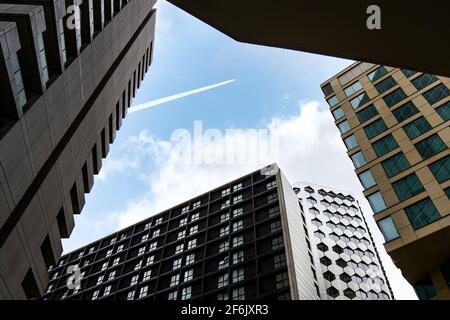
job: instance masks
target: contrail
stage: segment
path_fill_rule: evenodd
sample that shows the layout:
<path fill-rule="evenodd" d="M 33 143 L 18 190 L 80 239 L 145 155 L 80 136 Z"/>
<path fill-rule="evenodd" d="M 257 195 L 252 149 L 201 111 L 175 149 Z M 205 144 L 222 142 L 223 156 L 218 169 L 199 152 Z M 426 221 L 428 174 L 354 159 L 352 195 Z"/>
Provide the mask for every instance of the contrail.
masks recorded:
<path fill-rule="evenodd" d="M 236 79 L 232 79 L 227 81 L 226 81 L 196 89 L 177 94 L 163 98 L 155 100 L 142 104 L 131 107 L 128 112 L 131 113 L 143 110 L 162 104 L 175 100 L 188 96 L 192 95 L 213 89 L 233 82 L 237 80 Z"/>

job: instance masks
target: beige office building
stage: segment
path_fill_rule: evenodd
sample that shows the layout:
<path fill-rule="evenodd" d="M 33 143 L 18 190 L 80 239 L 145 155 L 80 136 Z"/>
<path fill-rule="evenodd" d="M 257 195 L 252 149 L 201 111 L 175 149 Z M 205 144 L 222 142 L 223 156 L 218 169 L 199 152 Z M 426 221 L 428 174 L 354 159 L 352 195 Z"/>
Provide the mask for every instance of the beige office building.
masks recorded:
<path fill-rule="evenodd" d="M 413 286 L 420 299 L 450 299 L 450 95 L 450 78 L 360 62 L 356 62 L 321 85 L 322 89 L 353 164 L 364 189 L 364 194 L 372 207 L 375 219 L 386 240 L 385 249 L 406 278 Z"/>

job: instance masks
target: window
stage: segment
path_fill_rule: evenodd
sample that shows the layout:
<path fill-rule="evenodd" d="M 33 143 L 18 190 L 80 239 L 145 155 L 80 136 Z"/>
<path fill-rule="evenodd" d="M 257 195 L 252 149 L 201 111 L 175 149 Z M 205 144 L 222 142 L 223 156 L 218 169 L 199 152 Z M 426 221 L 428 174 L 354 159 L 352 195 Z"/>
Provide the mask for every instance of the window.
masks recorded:
<path fill-rule="evenodd" d="M 111 256 L 111 255 L 113 251 L 113 249 L 111 249 L 107 251 L 106 256 L 107 257 Z"/>
<path fill-rule="evenodd" d="M 377 110 L 373 104 L 370 105 L 355 114 L 360 122 L 361 123 L 363 123 L 369 120 L 379 114 Z"/>
<path fill-rule="evenodd" d="M 367 170 L 359 175 L 359 178 L 365 190 L 371 187 L 376 185 L 376 183 L 370 170 Z"/>
<path fill-rule="evenodd" d="M 387 127 L 383 119 L 380 118 L 364 128 L 364 130 L 368 138 L 371 139 L 380 134 L 386 130 L 387 130 Z"/>
<path fill-rule="evenodd" d="M 178 273 L 177 275 L 173 275 L 171 278 L 170 283 L 170 287 L 177 286 L 179 284 L 179 280 L 180 276 Z"/>
<path fill-rule="evenodd" d="M 139 275 L 135 275 L 131 278 L 130 285 L 131 286 L 132 286 L 136 285 L 138 281 Z"/>
<path fill-rule="evenodd" d="M 355 167 L 355 168 L 359 168 L 363 166 L 367 163 L 363 154 L 362 151 L 359 151 L 351 156 L 351 158 Z"/>
<path fill-rule="evenodd" d="M 242 183 L 240 183 L 233 186 L 233 192 L 235 192 L 242 189 L 243 186 Z"/>
<path fill-rule="evenodd" d="M 228 293 L 225 292 L 223 293 L 218 294 L 217 299 L 217 300 L 221 301 L 222 300 L 228 300 Z"/>
<path fill-rule="evenodd" d="M 373 82 L 374 82 L 382 77 L 388 73 L 385 67 L 383 66 L 381 66 L 369 74 L 368 73 L 368 78 Z"/>
<path fill-rule="evenodd" d="M 150 279 L 151 277 L 151 270 L 148 270 L 144 272 L 142 281 L 146 281 Z"/>
<path fill-rule="evenodd" d="M 138 256 L 143 255 L 145 252 L 145 247 L 140 247 L 142 248 L 139 248 L 138 252 Z"/>
<path fill-rule="evenodd" d="M 352 99 L 350 102 L 354 110 L 361 106 L 370 101 L 369 97 L 365 92 Z"/>
<path fill-rule="evenodd" d="M 225 241 L 219 244 L 219 253 L 226 251 L 229 249 L 229 242 L 227 241 Z"/>
<path fill-rule="evenodd" d="M 175 254 L 179 254 L 183 252 L 184 246 L 183 244 L 178 244 L 180 245 L 177 245 L 175 250 Z"/>
<path fill-rule="evenodd" d="M 415 146 L 417 150 L 424 160 L 429 158 L 438 153 L 448 148 L 447 147 L 447 146 L 442 140 L 437 133 L 415 144 Z"/>
<path fill-rule="evenodd" d="M 267 199 L 267 203 L 271 203 L 277 201 L 278 199 L 278 197 L 276 193 L 268 195 Z"/>
<path fill-rule="evenodd" d="M 195 259 L 195 254 L 190 254 L 186 256 L 186 258 L 185 265 L 189 265 L 193 263 L 194 263 Z"/>
<path fill-rule="evenodd" d="M 173 270 L 175 270 L 180 268 L 181 267 L 182 259 L 181 258 L 174 260 L 173 265 L 172 271 Z"/>
<path fill-rule="evenodd" d="M 279 237 L 272 239 L 272 249 L 275 250 L 281 248 L 285 247 L 284 246 L 283 239 L 281 235 L 280 237 Z"/>
<path fill-rule="evenodd" d="M 157 246 L 157 242 L 152 242 L 154 243 L 151 243 L 149 247 L 149 251 L 151 251 L 156 250 Z"/>
<path fill-rule="evenodd" d="M 284 273 L 278 274 L 276 276 L 276 288 L 277 290 L 285 288 L 289 286 L 289 280 L 287 272 L 282 272 Z"/>
<path fill-rule="evenodd" d="M 91 300 L 97 300 L 99 295 L 99 290 L 95 290 L 93 293 L 92 298 L 91 296 Z"/>
<path fill-rule="evenodd" d="M 277 185 L 276 181 L 272 181 L 272 182 L 267 183 L 266 188 L 266 190 L 270 190 L 276 187 Z"/>
<path fill-rule="evenodd" d="M 199 219 L 200 215 L 199 213 L 196 213 L 192 215 L 191 218 L 191 222 L 193 222 Z"/>
<path fill-rule="evenodd" d="M 150 266 L 149 265 L 154 263 L 154 256 L 149 256 L 148 258 L 147 256 L 146 265 L 146 266 Z"/>
<path fill-rule="evenodd" d="M 139 298 L 143 298 L 147 296 L 148 288 L 148 286 L 144 286 L 146 287 L 142 287 L 140 290 L 139 294 Z"/>
<path fill-rule="evenodd" d="M 344 142 L 348 150 L 352 150 L 354 148 L 358 146 L 357 140 L 356 139 L 354 135 L 352 135 L 344 139 Z"/>
<path fill-rule="evenodd" d="M 244 280 L 244 269 L 236 269 L 238 270 L 233 270 L 232 275 L 232 282 L 235 283 L 239 282 Z"/>
<path fill-rule="evenodd" d="M 233 264 L 237 264 L 243 262 L 244 260 L 244 252 L 242 251 L 240 251 L 233 254 L 233 260 L 232 258 Z"/>
<path fill-rule="evenodd" d="M 411 81 L 411 82 L 416 88 L 419 91 L 424 88 L 438 80 L 438 79 L 436 76 L 428 74 L 422 74 Z"/>
<path fill-rule="evenodd" d="M 236 208 L 238 209 L 234 209 L 233 212 L 233 217 L 235 217 L 239 216 L 243 214 L 243 208 Z"/>
<path fill-rule="evenodd" d="M 373 143 L 372 146 L 377 156 L 380 157 L 384 155 L 397 148 L 399 146 L 398 145 L 394 137 L 390 134 Z"/>
<path fill-rule="evenodd" d="M 108 281 L 113 280 L 116 274 L 116 271 L 112 271 L 108 276 Z"/>
<path fill-rule="evenodd" d="M 244 240 L 242 235 L 235 237 L 233 239 L 232 245 L 233 243 L 233 247 L 236 247 L 242 245 Z"/>
<path fill-rule="evenodd" d="M 168 300 L 177 300 L 177 291 L 172 291 L 174 292 L 170 292 L 168 296 Z"/>
<path fill-rule="evenodd" d="M 180 220 L 179 225 L 180 227 L 186 225 L 187 223 L 187 218 L 184 218 Z"/>
<path fill-rule="evenodd" d="M 388 217 L 379 221 L 378 222 L 378 226 L 384 237 L 385 241 L 390 241 L 395 239 L 399 237 L 399 234 L 391 216 Z"/>
<path fill-rule="evenodd" d="M 220 228 L 219 235 L 221 237 L 227 235 L 228 235 L 229 231 L 229 226 L 225 226 L 225 227 Z"/>
<path fill-rule="evenodd" d="M 228 189 L 222 190 L 221 195 L 222 197 L 226 196 L 230 194 L 230 188 L 226 188 Z"/>
<path fill-rule="evenodd" d="M 152 235 L 153 238 L 159 236 L 160 234 L 160 229 L 156 230 L 155 230 Z"/>
<path fill-rule="evenodd" d="M 222 214 L 221 213 L 220 219 L 220 223 L 224 222 L 228 220 L 229 220 L 230 216 L 229 212 L 227 212 Z"/>
<path fill-rule="evenodd" d="M 221 209 L 225 209 L 225 208 L 229 207 L 230 203 L 230 200 L 226 200 L 223 204 L 222 202 Z"/>
<path fill-rule="evenodd" d="M 437 291 L 433 284 L 432 279 L 428 276 L 427 276 L 421 280 L 414 285 L 414 288 L 420 300 L 428 300 L 437 294 Z"/>
<path fill-rule="evenodd" d="M 96 284 L 98 285 L 102 283 L 104 278 L 104 276 L 102 275 L 97 278 L 97 283 Z"/>
<path fill-rule="evenodd" d="M 189 206 L 186 206 L 182 208 L 181 213 L 182 214 L 187 213 L 189 210 Z"/>
<path fill-rule="evenodd" d="M 186 231 L 184 230 L 179 232 L 178 231 L 177 240 L 180 240 L 184 238 L 186 233 Z"/>
<path fill-rule="evenodd" d="M 156 219 L 155 224 L 156 225 L 158 225 L 162 223 L 163 221 L 163 217 L 160 217 Z"/>
<path fill-rule="evenodd" d="M 441 100 L 450 95 L 450 89 L 448 89 L 445 85 L 441 83 L 423 94 L 424 97 L 428 102 L 431 105 Z"/>
<path fill-rule="evenodd" d="M 220 270 L 229 266 L 229 257 L 227 256 L 225 257 L 221 260 L 219 261 L 218 265 L 218 269 Z"/>
<path fill-rule="evenodd" d="M 236 204 L 242 201 L 243 200 L 243 196 L 242 195 L 238 195 L 238 196 L 233 197 L 233 204 Z"/>
<path fill-rule="evenodd" d="M 437 108 L 436 109 L 437 112 L 444 121 L 446 121 L 450 120 L 450 101 Z"/>
<path fill-rule="evenodd" d="M 193 274 L 194 270 L 192 269 L 185 271 L 184 276 L 184 282 L 187 282 L 192 280 L 193 278 Z"/>
<path fill-rule="evenodd" d="M 406 214 L 410 220 L 411 224 L 414 229 L 418 229 L 440 218 L 440 215 L 437 210 L 430 198 L 426 198 L 406 208 L 405 209 Z"/>
<path fill-rule="evenodd" d="M 103 271 L 107 269 L 108 265 L 108 263 L 106 262 L 102 264 L 101 272 L 102 271 Z M 53 278 L 55 278 L 54 276 Z"/>
<path fill-rule="evenodd" d="M 277 206 L 275 207 L 273 207 L 269 209 L 269 218 L 271 218 L 279 214 L 279 207 Z"/>
<path fill-rule="evenodd" d="M 337 125 L 342 135 L 343 134 L 347 132 L 351 129 L 349 124 L 347 120 L 346 120 L 342 122 Z"/>
<path fill-rule="evenodd" d="M 374 213 L 377 213 L 383 211 L 385 208 L 386 210 L 386 205 L 382 196 L 380 192 L 377 192 L 368 196 L 368 200 Z"/>
<path fill-rule="evenodd" d="M 151 226 L 151 223 L 149 222 L 145 224 L 144 229 L 144 230 L 148 230 Z"/>
<path fill-rule="evenodd" d="M 227 273 L 222 275 L 221 274 L 218 278 L 218 281 L 217 288 L 224 288 L 222 287 L 228 286 L 229 282 L 229 274 Z"/>
<path fill-rule="evenodd" d="M 239 220 L 239 221 L 233 223 L 232 228 L 233 232 L 239 231 L 239 230 L 243 229 L 243 220 Z"/>
<path fill-rule="evenodd" d="M 189 287 L 183 288 L 182 291 L 182 295 L 181 299 L 184 300 L 190 299 L 192 295 L 192 288 L 191 286 Z"/>
<path fill-rule="evenodd" d="M 429 167 L 437 181 L 440 183 L 442 183 L 450 179 L 450 156 L 447 156 L 429 165 Z"/>
<path fill-rule="evenodd" d="M 409 175 L 402 179 L 395 182 L 392 185 L 400 201 L 404 201 L 424 191 L 423 185 L 422 184 L 415 173 Z"/>
<path fill-rule="evenodd" d="M 188 241 L 187 250 L 189 250 L 195 248 L 197 244 L 197 239 L 193 239 Z"/>
<path fill-rule="evenodd" d="M 411 140 L 416 138 L 428 131 L 432 128 L 431 126 L 423 116 L 422 116 L 417 119 L 409 123 L 403 127 L 403 128 L 405 132 Z"/>
<path fill-rule="evenodd" d="M 113 262 L 112 266 L 117 266 L 120 262 L 120 257 L 118 257 L 114 259 Z M 105 268 L 106 270 L 106 267 Z"/>
<path fill-rule="evenodd" d="M 192 206 L 192 209 L 196 209 L 196 208 L 200 207 L 201 203 L 201 201 L 199 201 L 195 202 Z"/>
<path fill-rule="evenodd" d="M 194 234 L 198 232 L 198 225 L 194 225 L 196 226 L 192 226 L 190 229 L 189 233 L 190 235 Z"/>
<path fill-rule="evenodd" d="M 382 165 L 388 177 L 392 177 L 409 168 L 410 164 L 402 152 L 399 153 L 393 156 L 382 162 Z"/>
<path fill-rule="evenodd" d="M 408 78 L 416 74 L 417 72 L 411 70 L 405 69 L 403 69 L 401 70 L 404 75 Z"/>
<path fill-rule="evenodd" d="M 339 102 L 337 97 L 336 96 L 332 96 L 334 97 L 330 97 L 328 100 L 327 98 L 327 101 L 330 107 L 336 106 L 335 105 Z"/>
<path fill-rule="evenodd" d="M 133 300 L 134 298 L 135 292 L 134 290 L 127 293 L 127 300 Z"/>
<path fill-rule="evenodd" d="M 341 107 L 338 108 L 332 111 L 333 117 L 334 115 L 335 120 L 337 120 L 343 117 L 344 117 L 344 113 Z"/>
<path fill-rule="evenodd" d="M 232 299 L 235 300 L 245 300 L 245 291 L 243 287 L 235 289 L 232 292 Z"/>
<path fill-rule="evenodd" d="M 403 90 L 400 88 L 397 89 L 384 97 L 383 98 L 384 101 L 388 107 L 391 107 L 395 105 L 407 97 Z"/>
<path fill-rule="evenodd" d="M 275 233 L 281 230 L 282 228 L 281 222 L 279 219 L 278 221 L 272 222 L 270 226 L 271 232 L 271 233 Z"/>
<path fill-rule="evenodd" d="M 274 256 L 274 269 L 281 268 L 279 267 L 284 267 L 286 264 L 286 257 L 284 253 Z"/>
<path fill-rule="evenodd" d="M 405 120 L 418 113 L 419 112 L 416 106 L 410 101 L 396 109 L 392 111 L 394 115 L 398 122 L 401 122 Z"/>
<path fill-rule="evenodd" d="M 362 89 L 362 87 L 359 81 L 357 81 L 352 84 L 344 89 L 344 91 L 347 97 L 349 97 L 361 89 Z"/>

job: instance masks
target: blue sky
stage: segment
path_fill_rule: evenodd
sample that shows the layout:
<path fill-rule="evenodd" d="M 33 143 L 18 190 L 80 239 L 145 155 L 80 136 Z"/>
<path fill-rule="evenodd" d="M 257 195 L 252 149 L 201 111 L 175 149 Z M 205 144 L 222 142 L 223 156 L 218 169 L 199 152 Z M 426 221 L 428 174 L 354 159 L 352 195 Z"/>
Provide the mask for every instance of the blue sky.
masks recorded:
<path fill-rule="evenodd" d="M 65 253 L 190 198 L 266 164 L 276 161 L 292 183 L 301 180 L 348 190 L 356 195 L 367 215 L 371 215 L 371 211 L 361 193 L 361 188 L 324 100 L 320 84 L 352 63 L 352 61 L 274 48 L 244 44 L 237 42 L 166 2 L 160 0 L 158 4 L 157 23 L 153 63 L 133 103 L 135 105 L 231 79 L 237 80 L 225 86 L 128 115 L 121 128 L 90 194 L 86 195 L 86 204 L 82 214 L 76 217 L 76 225 L 70 239 L 63 241 Z M 276 127 L 281 137 L 279 152 L 272 157 L 264 157 L 256 163 L 245 165 L 183 165 L 177 162 L 171 135 L 177 129 L 193 130 L 194 122 L 200 119 L 205 129 L 212 128 L 220 130 L 226 137 L 226 130 L 232 128 L 251 129 L 264 129 Z M 397 298 L 415 298 L 414 293 L 387 256 L 383 253 L 383 261 Z M 371 225 L 378 243 L 378 249 L 384 252 L 381 236 L 375 226 Z M 245 131 L 237 137 L 245 139 Z"/>

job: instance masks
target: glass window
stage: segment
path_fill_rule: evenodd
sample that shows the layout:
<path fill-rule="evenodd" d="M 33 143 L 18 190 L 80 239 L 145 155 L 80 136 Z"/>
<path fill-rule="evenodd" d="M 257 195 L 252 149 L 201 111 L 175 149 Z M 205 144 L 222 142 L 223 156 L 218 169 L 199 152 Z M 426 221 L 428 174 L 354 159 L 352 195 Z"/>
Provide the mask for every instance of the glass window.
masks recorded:
<path fill-rule="evenodd" d="M 352 162 L 353 160 L 354 165 L 356 168 L 360 168 L 361 167 L 367 163 L 363 154 L 362 151 L 360 151 L 351 156 Z"/>
<path fill-rule="evenodd" d="M 446 121 L 450 120 L 450 101 L 437 108 L 436 109 L 437 112 L 444 121 Z"/>
<path fill-rule="evenodd" d="M 440 215 L 437 210 L 430 198 L 425 199 L 420 201 L 404 209 L 410 221 L 413 228 L 416 229 L 420 228 L 440 218 Z"/>
<path fill-rule="evenodd" d="M 370 105 L 355 114 L 360 122 L 361 123 L 363 123 L 369 120 L 379 114 L 377 110 L 373 104 Z"/>
<path fill-rule="evenodd" d="M 367 170 L 359 175 L 359 178 L 365 190 L 371 187 L 376 185 L 376 183 L 370 170 Z"/>
<path fill-rule="evenodd" d="M 193 274 L 194 270 L 192 269 L 185 271 L 184 276 L 184 282 L 187 282 L 192 280 L 193 278 Z"/>
<path fill-rule="evenodd" d="M 428 276 L 427 276 L 421 280 L 414 285 L 414 288 L 420 300 L 428 300 L 437 294 L 437 291 L 433 284 L 432 279 Z"/>
<path fill-rule="evenodd" d="M 178 273 L 177 275 L 173 275 L 171 278 L 170 283 L 170 287 L 177 286 L 179 283 L 180 276 Z"/>
<path fill-rule="evenodd" d="M 220 219 L 220 221 L 221 223 L 227 221 L 230 217 L 230 216 L 229 212 L 228 212 L 221 214 Z"/>
<path fill-rule="evenodd" d="M 368 138 L 371 139 L 380 134 L 386 130 L 387 130 L 387 127 L 383 119 L 380 118 L 364 128 L 364 130 Z"/>
<path fill-rule="evenodd" d="M 441 139 L 438 134 L 435 134 L 415 144 L 415 146 L 417 150 L 422 157 L 423 159 L 427 159 L 440 152 L 446 149 L 447 149 L 447 145 Z"/>
<path fill-rule="evenodd" d="M 194 263 L 195 259 L 195 254 L 189 254 L 188 256 L 187 254 L 185 261 L 186 259 L 185 264 L 185 265 L 189 265 L 193 263 Z"/>
<path fill-rule="evenodd" d="M 356 81 L 356 82 L 349 86 L 344 89 L 344 91 L 347 97 L 349 97 L 361 89 L 362 89 L 362 87 L 359 81 Z"/>
<path fill-rule="evenodd" d="M 432 128 L 431 126 L 423 116 L 420 117 L 404 126 L 403 129 L 408 136 L 411 140 L 416 138 L 428 131 Z"/>
<path fill-rule="evenodd" d="M 229 282 L 229 274 L 227 273 L 218 277 L 218 281 L 217 288 L 222 288 L 226 286 L 228 286 Z"/>
<path fill-rule="evenodd" d="M 388 177 L 392 177 L 409 168 L 410 164 L 402 152 L 399 153 L 393 156 L 382 162 L 382 165 Z"/>
<path fill-rule="evenodd" d="M 428 102 L 431 105 L 441 100 L 450 95 L 450 89 L 448 89 L 445 85 L 441 83 L 423 94 L 424 97 Z"/>
<path fill-rule="evenodd" d="M 417 72 L 407 69 L 403 69 L 401 70 L 404 75 L 408 78 L 416 74 Z"/>
<path fill-rule="evenodd" d="M 383 66 L 381 66 L 369 74 L 368 73 L 368 78 L 373 82 L 374 82 L 382 77 L 388 73 L 385 67 Z"/>
<path fill-rule="evenodd" d="M 391 216 L 390 216 L 386 218 L 379 221 L 378 220 L 378 225 L 385 239 L 385 241 L 390 241 L 395 239 L 399 237 L 399 234 Z"/>
<path fill-rule="evenodd" d="M 401 122 L 405 120 L 418 113 L 419 112 L 416 106 L 410 101 L 392 111 L 394 115 L 398 122 Z"/>
<path fill-rule="evenodd" d="M 381 94 L 385 92 L 393 87 L 397 84 L 395 80 L 390 76 L 384 80 L 375 85 L 375 87 L 380 94 Z"/>
<path fill-rule="evenodd" d="M 244 252 L 242 251 L 240 251 L 233 254 L 233 264 L 235 264 L 240 263 L 244 261 Z"/>
<path fill-rule="evenodd" d="M 390 134 L 373 143 L 372 146 L 377 156 L 380 157 L 397 148 L 398 146 L 397 142 L 396 141 L 391 134 Z"/>
<path fill-rule="evenodd" d="M 238 209 L 234 209 L 233 212 L 233 217 L 235 217 L 239 216 L 243 214 L 243 208 L 236 208 Z"/>
<path fill-rule="evenodd" d="M 413 174 L 409 175 L 402 179 L 395 182 L 392 185 L 400 201 L 404 201 L 424 191 L 423 185 L 414 172 Z"/>
<path fill-rule="evenodd" d="M 388 107 L 391 107 L 395 105 L 407 97 L 407 96 L 401 88 L 398 88 L 398 89 L 383 97 L 384 102 L 386 103 Z"/>
<path fill-rule="evenodd" d="M 197 239 L 193 239 L 188 241 L 187 250 L 189 250 L 195 248 L 197 244 Z"/>
<path fill-rule="evenodd" d="M 442 183 L 450 179 L 450 156 L 447 156 L 429 165 L 429 167 L 437 181 L 440 183 Z"/>
<path fill-rule="evenodd" d="M 382 196 L 380 192 L 377 192 L 368 196 L 368 200 L 371 206 L 374 213 L 378 213 L 386 209 L 386 205 Z"/>
<path fill-rule="evenodd" d="M 328 103 L 330 107 L 333 107 L 334 106 L 339 102 L 337 97 L 335 96 L 332 97 L 328 99 L 327 100 Z"/>
<path fill-rule="evenodd" d="M 219 244 L 219 252 L 223 252 L 228 250 L 229 248 L 229 242 L 227 241 L 225 241 Z"/>
<path fill-rule="evenodd" d="M 278 274 L 276 276 L 276 288 L 277 290 L 285 288 L 289 286 L 289 278 L 287 272 L 282 272 L 284 273 Z"/>
<path fill-rule="evenodd" d="M 438 78 L 436 76 L 429 74 L 423 74 L 419 76 L 411 81 L 411 83 L 415 86 L 417 90 L 420 90 L 435 82 L 436 81 L 438 81 Z"/>
<path fill-rule="evenodd" d="M 355 109 L 361 106 L 370 101 L 370 99 L 368 95 L 365 92 L 352 99 L 350 102 L 353 108 L 354 109 Z"/>
<path fill-rule="evenodd" d="M 280 237 L 279 237 L 272 239 L 272 249 L 275 250 L 281 248 L 285 247 L 284 246 L 283 239 L 281 235 Z"/>
<path fill-rule="evenodd" d="M 351 129 L 349 124 L 347 120 L 345 121 L 344 121 L 338 124 L 338 127 L 342 135 L 343 134 L 347 132 Z"/>
<path fill-rule="evenodd" d="M 244 280 L 244 269 L 236 269 L 238 270 L 233 270 L 232 275 L 232 282 L 235 283 L 239 282 Z"/>
<path fill-rule="evenodd" d="M 232 299 L 235 300 L 245 300 L 245 291 L 243 287 L 239 288 L 232 290 Z"/>
<path fill-rule="evenodd" d="M 233 240 L 233 247 L 235 247 L 239 246 L 243 244 L 243 237 L 241 234 L 240 236 L 234 237 Z"/>
<path fill-rule="evenodd" d="M 168 300 L 177 300 L 177 291 L 172 291 L 174 292 L 170 292 L 168 296 Z"/>
<path fill-rule="evenodd" d="M 332 111 L 334 118 L 337 120 L 343 117 L 344 115 L 344 113 L 341 107 L 338 108 Z"/>
<path fill-rule="evenodd" d="M 358 146 L 358 144 L 355 136 L 353 135 L 350 136 L 344 139 L 344 142 L 348 150 L 350 150 Z"/>
<path fill-rule="evenodd" d="M 182 291 L 182 295 L 181 299 L 184 300 L 190 299 L 192 295 L 192 288 L 191 286 L 189 287 L 183 288 Z"/>
<path fill-rule="evenodd" d="M 229 232 L 229 226 L 225 226 L 225 227 L 220 228 L 219 235 L 221 237 L 227 235 Z"/>

